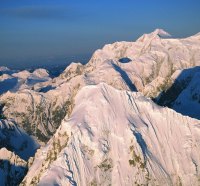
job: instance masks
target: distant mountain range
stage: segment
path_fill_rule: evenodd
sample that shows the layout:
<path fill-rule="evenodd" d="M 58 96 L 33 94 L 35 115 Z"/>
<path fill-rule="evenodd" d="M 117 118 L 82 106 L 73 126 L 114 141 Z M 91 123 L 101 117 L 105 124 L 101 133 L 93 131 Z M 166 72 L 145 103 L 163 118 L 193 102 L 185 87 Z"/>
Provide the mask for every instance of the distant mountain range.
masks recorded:
<path fill-rule="evenodd" d="M 13 165 L 12 156 L 16 159 L 21 159 L 23 168 L 19 170 L 19 176 L 8 176 L 8 169 L 0 166 L 0 185 L 10 185 L 9 179 L 13 179 L 16 185 L 23 179 L 21 185 L 123 185 L 199 185 L 200 147 L 200 66 L 200 34 L 181 39 L 171 38 L 170 34 L 161 29 L 156 29 L 153 33 L 142 35 L 136 42 L 118 42 L 106 45 L 94 53 L 88 63 L 84 65 L 80 63 L 71 63 L 64 71 L 56 69 L 53 76 L 45 69 L 28 70 L 20 71 L 11 70 L 6 67 L 0 67 L 0 111 L 1 123 L 0 134 L 3 130 L 9 138 L 8 144 L 1 141 L 6 137 L 0 139 L 1 146 L 0 153 L 4 153 L 4 159 L 0 160 Z M 22 151 L 11 144 L 16 140 L 10 137 L 16 134 L 16 139 L 23 139 L 17 131 L 25 135 L 29 139 Z M 29 146 L 33 146 L 31 153 L 27 155 L 26 150 Z M 11 166 L 12 170 L 16 170 L 16 166 Z"/>

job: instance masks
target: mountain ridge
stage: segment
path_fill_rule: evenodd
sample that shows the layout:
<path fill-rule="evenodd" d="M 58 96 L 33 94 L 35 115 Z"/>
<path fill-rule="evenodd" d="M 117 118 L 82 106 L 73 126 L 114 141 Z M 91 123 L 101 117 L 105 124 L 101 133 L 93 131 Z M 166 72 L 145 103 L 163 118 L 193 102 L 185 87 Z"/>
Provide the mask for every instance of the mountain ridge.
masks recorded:
<path fill-rule="evenodd" d="M 40 185 L 51 184 L 51 183 L 65 185 L 85 185 L 95 183 L 98 185 L 114 185 L 147 184 L 152 185 L 156 184 L 161 185 L 168 185 L 181 183 L 184 185 L 191 183 L 197 185 L 198 181 L 198 176 L 196 177 L 196 165 L 198 166 L 200 162 L 197 153 L 200 149 L 198 148 L 199 130 L 199 121 L 179 114 L 170 109 L 157 106 L 152 101 L 145 98 L 139 93 L 134 93 L 116 89 L 101 82 L 99 85 L 91 85 L 82 88 L 76 97 L 74 109 L 70 118 L 64 120 L 55 135 L 49 142 L 47 147 L 43 148 L 36 154 L 36 158 L 33 164 L 24 180 L 22 185 L 36 184 Z M 48 156 L 56 151 L 56 160 L 52 163 L 48 164 L 54 156 Z M 60 153 L 53 146 L 57 144 L 61 149 Z M 187 159 L 188 167 L 184 167 L 185 158 Z M 177 141 L 173 140 L 176 135 Z M 40 162 L 44 162 L 42 166 Z"/>
<path fill-rule="evenodd" d="M 199 172 L 198 168 L 200 164 L 199 153 L 199 140 L 200 136 L 198 115 L 200 107 L 199 81 L 200 49 L 200 41 L 198 35 L 180 39 L 170 38 L 170 34 L 159 28 L 149 34 L 145 34 L 133 43 L 124 41 L 106 45 L 101 49 L 96 50 L 87 64 L 75 63 L 70 64 L 59 76 L 51 78 L 46 70 L 39 69 L 34 72 L 25 71 L 21 72 L 5 72 L 0 78 L 0 86 L 6 84 L 7 88 L 0 92 L 0 116 L 5 120 L 11 118 L 41 145 L 34 157 L 25 160 L 29 170 L 21 185 L 89 185 L 143 185 L 178 185 L 199 184 Z"/>

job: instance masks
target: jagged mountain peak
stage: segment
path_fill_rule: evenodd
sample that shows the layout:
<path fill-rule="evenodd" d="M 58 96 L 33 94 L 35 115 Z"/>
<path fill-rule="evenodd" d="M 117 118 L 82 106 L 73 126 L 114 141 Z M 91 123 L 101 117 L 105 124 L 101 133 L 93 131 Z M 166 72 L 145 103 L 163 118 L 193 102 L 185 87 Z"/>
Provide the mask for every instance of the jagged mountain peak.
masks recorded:
<path fill-rule="evenodd" d="M 156 28 L 158 29 L 155 29 L 152 33 L 156 34 L 162 37 L 169 37 L 172 35 L 170 34 L 164 30 L 162 29 Z"/>
<path fill-rule="evenodd" d="M 197 153 L 200 152 L 198 137 L 200 136 L 199 129 L 199 121 L 188 117 L 185 117 L 167 108 L 163 108 L 156 105 L 150 100 L 145 98 L 142 94 L 121 90 L 117 90 L 103 82 L 98 85 L 93 85 L 82 88 L 75 98 L 75 107 L 70 118 L 64 120 L 57 132 L 47 146 L 43 148 L 36 154 L 36 158 L 26 177 L 23 182 L 24 185 L 30 185 L 30 183 L 41 185 L 51 184 L 70 185 L 118 185 L 176 185 L 180 184 L 185 185 L 198 183 L 198 176 L 196 170 L 196 166 L 200 164 L 200 160 Z M 185 167 L 185 161 L 189 163 Z"/>
<path fill-rule="evenodd" d="M 185 117 L 169 109 L 158 106 L 151 100 L 144 97 L 143 95 L 159 100 L 162 96 L 178 80 L 182 82 L 178 86 L 178 92 L 183 94 L 175 102 L 177 110 L 186 107 L 191 110 L 196 110 L 195 117 L 199 112 L 199 74 L 190 69 L 190 73 L 183 71 L 200 64 L 200 56 L 199 52 L 200 46 L 198 37 L 182 39 L 164 39 L 159 36 L 168 36 L 169 34 L 158 28 L 154 32 L 141 36 L 145 38 L 133 42 L 124 41 L 106 45 L 95 52 L 88 64 L 84 65 L 77 63 L 70 64 L 61 75 L 53 79 L 41 78 L 31 72 L 27 78 L 18 78 L 22 86 L 14 92 L 2 93 L 0 100 L 3 105 L 2 116 L 14 118 L 24 128 L 38 139 L 44 142 L 50 139 L 47 145 L 39 150 L 25 180 L 21 185 L 39 184 L 44 185 L 56 184 L 61 185 L 75 184 L 82 185 L 89 183 L 93 185 L 118 185 L 142 184 L 157 185 L 187 185 L 193 183 L 197 185 L 198 167 L 200 163 L 197 154 L 199 154 L 199 121 L 189 117 Z M 2 76 L 1 87 L 12 83 L 12 76 Z M 185 97 L 195 103 L 195 107 L 188 107 L 189 102 L 185 102 Z M 172 91 L 168 97 L 175 100 L 178 96 Z M 187 92 L 181 90 L 188 86 L 189 88 Z M 189 162 L 187 167 L 183 165 L 185 161 Z M 199 73 L 199 68 L 194 71 Z M 46 72 L 42 71 L 42 77 Z M 182 101 L 188 104 L 183 105 Z"/>
<path fill-rule="evenodd" d="M 171 35 L 167 32 L 165 30 L 161 29 L 157 28 L 159 29 L 156 29 L 152 32 L 148 34 L 144 34 L 136 41 L 141 42 L 143 42 L 144 43 L 152 40 L 155 39 L 170 37 Z"/>

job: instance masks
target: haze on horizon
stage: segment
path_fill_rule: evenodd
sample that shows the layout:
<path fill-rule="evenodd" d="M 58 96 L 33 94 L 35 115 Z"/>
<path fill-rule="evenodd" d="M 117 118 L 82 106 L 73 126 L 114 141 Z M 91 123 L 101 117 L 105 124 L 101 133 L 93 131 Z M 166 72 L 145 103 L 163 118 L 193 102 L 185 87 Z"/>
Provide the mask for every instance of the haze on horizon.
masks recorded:
<path fill-rule="evenodd" d="M 97 1 L 87 0 L 83 1 L 79 0 L 72 1 L 66 0 L 60 0 L 56 1 L 50 0 L 18 0 L 0 0 L 0 66 L 6 66 L 10 67 L 19 66 L 41 65 L 62 64 L 69 60 L 87 60 L 97 48 L 101 48 L 104 44 L 124 40 L 132 41 L 136 39 L 144 33 L 148 33 L 157 28 L 161 28 L 167 31 L 174 37 L 185 37 L 193 35 L 200 32 L 200 24 L 199 20 L 200 16 L 200 0 L 171 0 L 165 1 L 151 0 L 127 0 L 123 1 L 119 0 L 105 0 Z"/>

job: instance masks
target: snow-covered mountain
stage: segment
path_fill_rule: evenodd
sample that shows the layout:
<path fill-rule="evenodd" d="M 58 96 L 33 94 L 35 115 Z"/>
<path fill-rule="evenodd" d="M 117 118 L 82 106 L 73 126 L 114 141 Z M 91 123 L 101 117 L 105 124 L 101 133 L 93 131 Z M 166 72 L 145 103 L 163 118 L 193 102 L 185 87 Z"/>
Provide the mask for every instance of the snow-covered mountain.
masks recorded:
<path fill-rule="evenodd" d="M 14 153 L 9 151 L 5 148 L 1 148 L 0 151 L 0 185 L 4 186 L 9 185 L 17 185 L 21 182 L 27 171 L 27 162 L 26 162 Z"/>
<path fill-rule="evenodd" d="M 158 106 L 149 99 L 145 98 L 141 93 L 134 93 L 122 90 L 117 90 L 110 86 L 102 83 L 98 85 L 93 85 L 82 88 L 75 99 L 75 106 L 70 118 L 65 118 L 53 138 L 49 141 L 48 145 L 40 149 L 37 153 L 34 161 L 27 175 L 21 185 L 106 185 L 199 185 L 199 172 L 200 160 L 199 156 L 200 150 L 200 121 L 187 117 L 181 115 L 169 109 Z"/>
<path fill-rule="evenodd" d="M 4 118 L 3 122 L 12 123 L 11 120 L 4 120 L 10 118 L 22 128 L 36 139 L 42 146 L 37 152 L 34 158 L 28 160 L 39 146 L 35 141 L 35 147 L 33 153 L 27 156 L 24 167 L 29 170 L 21 185 L 129 185 L 199 185 L 199 168 L 200 164 L 199 153 L 200 133 L 199 129 L 200 93 L 199 81 L 200 67 L 200 39 L 199 34 L 186 38 L 180 39 L 170 38 L 170 34 L 161 29 L 157 29 L 153 32 L 142 36 L 134 42 L 118 42 L 106 45 L 101 49 L 97 50 L 86 65 L 78 63 L 71 63 L 59 76 L 52 79 L 46 70 L 38 69 L 31 73 L 27 71 L 4 73 L 10 70 L 3 67 L 0 79 L 0 118 Z M 21 156 L 15 148 L 7 146 L 2 152 L 11 158 L 8 151 L 12 151 L 14 158 L 23 158 L 27 152 L 21 152 Z M 160 106 L 168 106 L 176 111 L 166 108 Z M 43 144 L 49 140 L 48 145 Z M 5 171 L 4 176 L 8 174 Z"/>
<path fill-rule="evenodd" d="M 31 89 L 34 84 L 41 82 L 48 81 L 51 79 L 49 76 L 48 72 L 44 69 L 37 69 L 32 73 L 26 70 L 20 71 L 18 72 L 12 71 L 9 69 L 5 67 L 0 67 L 0 71 L 2 74 L 0 77 L 0 94 L 6 93 L 8 91 L 15 92 L 19 90 L 26 89 Z"/>
<path fill-rule="evenodd" d="M 178 71 L 171 77 L 175 80 L 174 81 L 173 85 L 167 90 L 166 91 L 161 93 L 155 101 L 159 104 L 162 105 L 172 108 L 178 112 L 184 115 L 187 115 L 194 118 L 200 119 L 200 114 L 199 116 L 200 110 L 200 83 L 199 85 L 200 77 L 200 68 L 199 66 L 187 69 Z"/>
<path fill-rule="evenodd" d="M 29 158 L 34 156 L 36 151 L 40 146 L 39 145 L 34 138 L 25 133 L 25 131 L 18 126 L 14 121 L 10 120 L 0 120 L 0 185 L 4 186 L 5 185 L 16 185 L 20 183 L 25 175 L 28 169 L 28 162 Z"/>
<path fill-rule="evenodd" d="M 187 115 L 194 118 L 200 119 L 200 83 L 199 85 L 200 79 L 200 68 L 198 67 L 194 68 L 196 69 L 192 69 L 193 74 L 192 75 L 188 77 L 189 81 L 186 88 L 179 94 L 177 98 L 173 103 L 172 108 L 178 112 L 183 113 L 181 114 Z"/>
<path fill-rule="evenodd" d="M 35 151 L 36 151 L 39 146 L 39 145 L 34 138 L 30 136 L 12 120 L 1 120 L 0 118 L 0 148 L 5 147 L 9 150 L 14 152 L 21 158 L 27 161 L 30 158 L 28 157 L 34 156 Z"/>
<path fill-rule="evenodd" d="M 40 82 L 27 87 L 27 83 L 21 85 L 17 92 L 7 92 L 0 97 L 0 102 L 5 104 L 4 114 L 7 118 L 11 117 L 18 121 L 19 125 L 24 127 L 24 123 L 28 123 L 28 130 L 33 132 L 31 134 L 38 136 L 43 141 L 48 139 L 56 130 L 66 114 L 70 115 L 73 105 L 73 99 L 78 91 L 84 86 L 104 82 L 118 89 L 122 89 L 142 92 L 145 96 L 150 97 L 155 99 L 157 103 L 162 103 L 160 95 L 171 87 L 180 73 L 185 69 L 200 65 L 200 42 L 198 34 L 187 38 L 179 39 L 165 38 L 171 35 L 161 29 L 157 29 L 149 34 L 145 34 L 139 38 L 136 42 L 118 42 L 106 45 L 101 49 L 97 50 L 93 55 L 90 61 L 85 65 L 78 63 L 73 63 L 65 69 L 65 70 L 60 76 L 45 82 Z M 189 113 L 183 113 L 195 117 L 197 116 Z M 15 77 L 22 77 L 19 72 Z M 181 108 L 176 110 L 181 112 Z M 198 104 L 195 108 L 199 109 Z M 26 74 L 24 71 L 22 74 Z"/>

